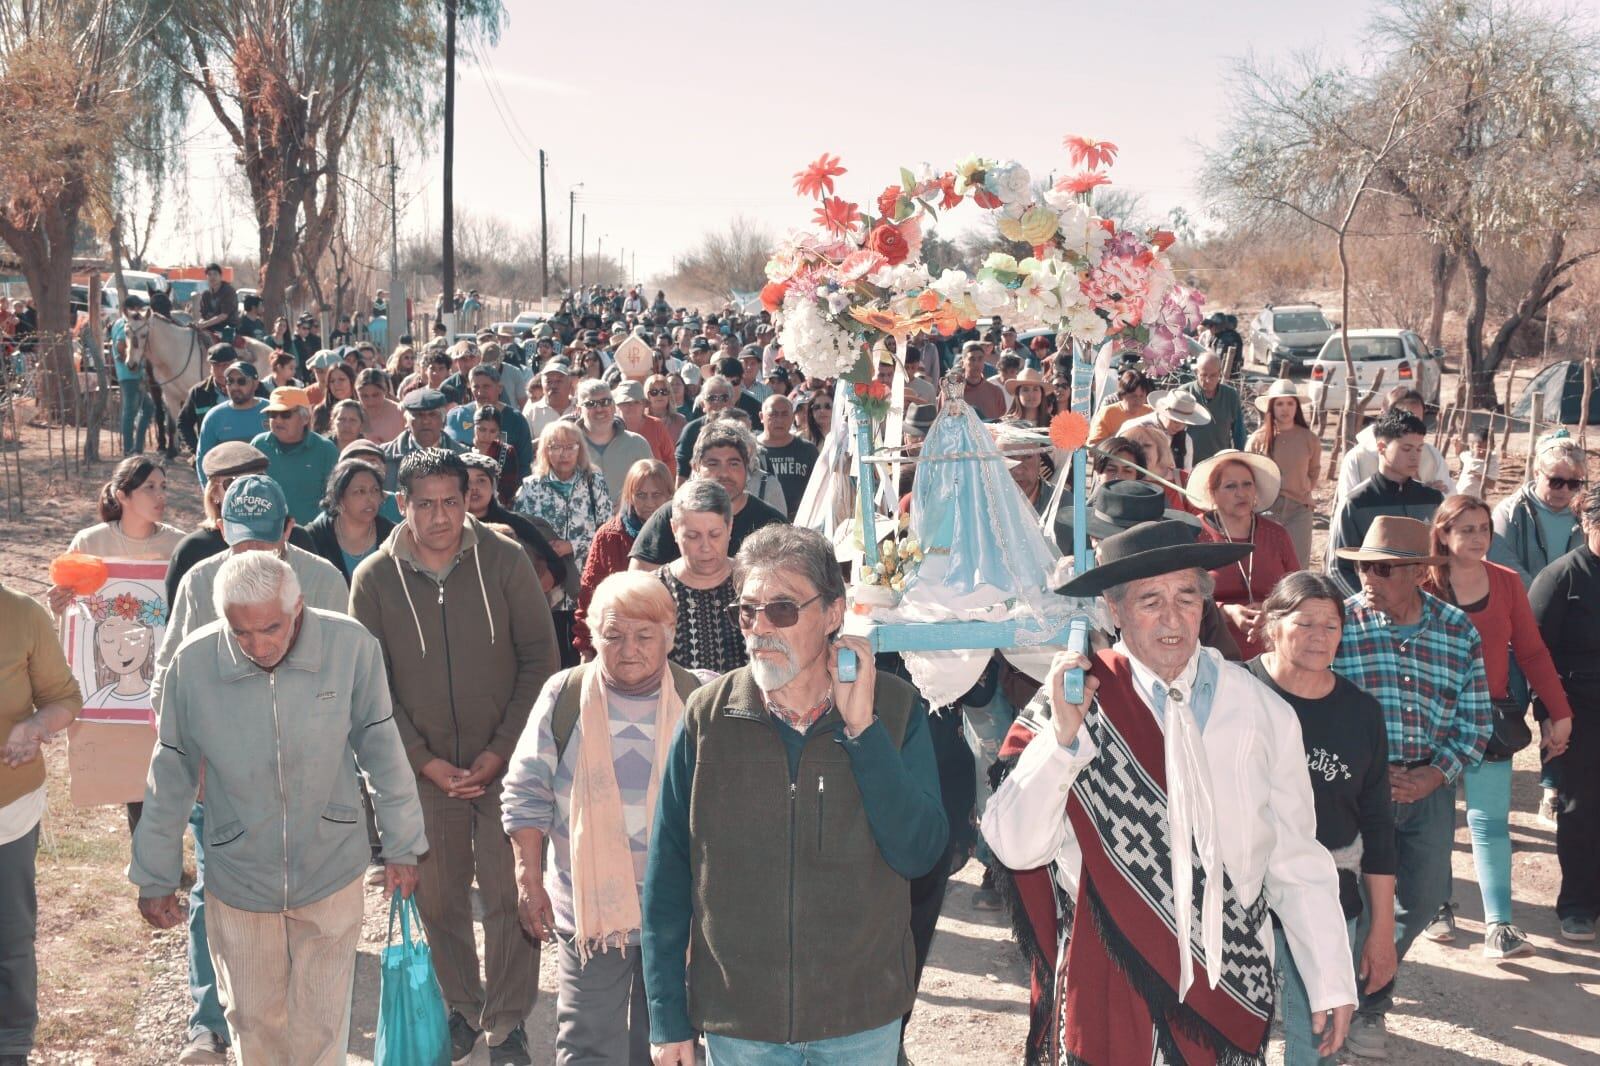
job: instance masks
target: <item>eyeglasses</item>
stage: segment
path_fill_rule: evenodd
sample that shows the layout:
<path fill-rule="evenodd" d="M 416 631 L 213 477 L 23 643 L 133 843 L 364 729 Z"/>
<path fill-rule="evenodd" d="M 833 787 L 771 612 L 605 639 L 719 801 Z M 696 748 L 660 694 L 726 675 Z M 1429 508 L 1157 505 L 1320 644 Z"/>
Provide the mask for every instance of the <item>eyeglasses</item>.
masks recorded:
<path fill-rule="evenodd" d="M 754 626 L 758 615 L 765 613 L 769 622 L 776 628 L 788 628 L 797 624 L 801 610 L 820 598 L 820 593 L 801 603 L 786 598 L 764 603 L 731 603 L 725 608 L 731 621 L 745 630 Z"/>
<path fill-rule="evenodd" d="M 297 412 L 287 411 L 272 411 L 267 413 L 267 417 L 271 420 L 287 419 Z"/>
<path fill-rule="evenodd" d="M 1558 490 L 1568 489 L 1574 491 L 1581 489 L 1586 483 L 1586 479 L 1580 478 L 1565 478 L 1546 475 L 1546 481 L 1551 489 Z"/>
<path fill-rule="evenodd" d="M 731 393 L 706 393 L 702 399 L 712 402 L 729 402 L 731 399 Z"/>
<path fill-rule="evenodd" d="M 651 389 L 647 391 L 647 396 L 652 397 L 671 397 L 671 389 L 656 388 L 658 389 Z"/>
<path fill-rule="evenodd" d="M 586 409 L 606 408 L 614 405 L 614 400 L 607 399 L 584 401 L 581 406 Z"/>
<path fill-rule="evenodd" d="M 1396 570 L 1408 568 L 1419 564 L 1407 563 L 1397 563 L 1374 561 L 1358 561 L 1357 566 L 1360 573 L 1370 573 L 1382 579 L 1390 578 Z"/>
<path fill-rule="evenodd" d="M 565 453 L 576 452 L 582 446 L 574 443 L 550 443 L 545 445 L 547 451 L 553 453 Z"/>

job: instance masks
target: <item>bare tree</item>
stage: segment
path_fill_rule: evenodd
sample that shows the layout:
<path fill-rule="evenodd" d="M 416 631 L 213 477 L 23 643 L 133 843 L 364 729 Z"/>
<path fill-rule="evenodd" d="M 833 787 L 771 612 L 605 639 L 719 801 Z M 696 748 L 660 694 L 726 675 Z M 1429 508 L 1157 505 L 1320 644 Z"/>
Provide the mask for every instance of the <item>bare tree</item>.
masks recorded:
<path fill-rule="evenodd" d="M 731 289 L 750 291 L 760 289 L 765 283 L 764 267 L 775 241 L 771 233 L 743 216 L 735 216 L 723 230 L 706 234 L 695 249 L 679 257 L 675 281 L 710 292 L 725 294 Z"/>

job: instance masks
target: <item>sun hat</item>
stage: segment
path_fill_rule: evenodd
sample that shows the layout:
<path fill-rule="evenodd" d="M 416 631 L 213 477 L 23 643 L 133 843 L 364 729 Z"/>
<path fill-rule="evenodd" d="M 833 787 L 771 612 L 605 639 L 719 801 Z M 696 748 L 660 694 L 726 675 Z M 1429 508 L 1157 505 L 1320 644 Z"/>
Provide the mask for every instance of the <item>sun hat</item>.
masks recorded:
<path fill-rule="evenodd" d="M 286 386 L 273 389 L 270 396 L 268 405 L 264 409 L 264 413 L 283 412 L 292 412 L 299 408 L 313 406 L 305 389 L 293 386 Z"/>
<path fill-rule="evenodd" d="M 264 474 L 249 474 L 236 479 L 224 496 L 221 509 L 223 539 L 231 546 L 247 541 L 277 542 L 282 540 L 287 520 L 290 516 L 285 494 L 276 481 Z"/>
<path fill-rule="evenodd" d="M 1290 380 L 1281 378 L 1275 380 L 1269 389 L 1257 395 L 1254 401 L 1257 408 L 1264 414 L 1270 414 L 1272 401 L 1278 398 L 1295 398 L 1303 408 L 1307 402 L 1307 398 L 1302 389 Z"/>
<path fill-rule="evenodd" d="M 1046 391 L 1048 383 L 1040 371 L 1032 368 L 1024 368 L 1013 378 L 1003 383 L 1003 387 L 1008 394 L 1015 396 L 1017 390 L 1024 386 L 1034 386 Z"/>
<path fill-rule="evenodd" d="M 1196 543 L 1196 529 L 1182 521 L 1154 521 L 1141 524 L 1101 540 L 1097 550 L 1098 565 L 1054 588 L 1061 595 L 1083 598 L 1098 595 L 1115 586 L 1188 569 L 1214 570 L 1241 560 L 1253 550 L 1254 544 L 1217 542 Z"/>
<path fill-rule="evenodd" d="M 1172 390 L 1159 390 L 1147 396 L 1147 403 L 1158 414 L 1190 426 L 1200 426 L 1209 424 L 1212 420 L 1209 411 L 1199 403 L 1193 393 L 1179 389 Z"/>
<path fill-rule="evenodd" d="M 1379 515 L 1373 522 L 1359 547 L 1341 547 L 1336 549 L 1336 555 L 1344 560 L 1396 562 L 1404 564 L 1436 564 L 1445 561 L 1446 556 L 1432 554 L 1432 543 L 1429 525 L 1419 520 L 1393 515 Z"/>
<path fill-rule="evenodd" d="M 1275 462 L 1266 456 L 1230 448 L 1221 450 L 1194 466 L 1187 483 L 1186 494 L 1192 503 L 1203 511 L 1216 510 L 1210 482 L 1215 472 L 1227 462 L 1236 462 L 1248 466 L 1256 479 L 1257 497 L 1254 509 L 1258 514 L 1271 507 L 1278 497 L 1281 487 L 1282 475 Z"/>

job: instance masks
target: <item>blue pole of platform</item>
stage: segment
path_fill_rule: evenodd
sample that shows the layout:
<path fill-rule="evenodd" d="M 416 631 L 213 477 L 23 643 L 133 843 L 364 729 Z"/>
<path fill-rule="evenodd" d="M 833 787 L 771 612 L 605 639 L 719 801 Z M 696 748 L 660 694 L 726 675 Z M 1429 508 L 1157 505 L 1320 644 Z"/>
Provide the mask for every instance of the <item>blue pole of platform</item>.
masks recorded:
<path fill-rule="evenodd" d="M 867 461 L 873 450 L 871 420 L 864 409 L 854 404 L 853 411 L 856 417 L 856 440 L 858 479 L 858 522 L 857 531 L 863 542 L 863 566 L 869 569 L 878 566 L 879 558 L 876 534 L 875 505 L 876 488 L 873 464 Z"/>

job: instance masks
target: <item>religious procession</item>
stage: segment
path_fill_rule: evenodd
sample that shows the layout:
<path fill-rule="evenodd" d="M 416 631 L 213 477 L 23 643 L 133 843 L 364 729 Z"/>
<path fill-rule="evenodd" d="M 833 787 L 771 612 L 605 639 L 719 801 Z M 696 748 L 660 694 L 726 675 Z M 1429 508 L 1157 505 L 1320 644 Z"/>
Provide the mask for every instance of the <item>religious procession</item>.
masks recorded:
<path fill-rule="evenodd" d="M 262 254 L 145 271 L 116 212 L 108 255 L 40 256 L 53 208 L 37 183 L 0 194 L 0 229 L 19 280 L 0 303 L 4 558 L 0 586 L 0 1066 L 63 1062 L 560 1066 L 1084 1066 L 1589 1061 L 1600 1049 L 1584 1000 L 1600 963 L 1600 488 L 1589 443 L 1600 341 L 1584 323 L 1600 197 L 1578 203 L 1496 271 L 1532 286 L 1506 309 L 1488 294 L 1489 233 L 1442 251 L 1432 325 L 1353 301 L 1350 244 L 1397 257 L 1393 204 L 1423 166 L 1459 54 L 1423 31 L 1548 39 L 1597 29 L 1511 0 L 1476 0 L 1450 15 L 1398 0 L 1388 15 L 1439 49 L 1403 86 L 1372 74 L 1359 135 L 1360 178 L 1262 162 L 1276 147 L 1237 124 L 1206 167 L 1217 231 L 1112 196 L 1139 142 L 1002 125 L 1050 156 L 1021 162 L 976 124 L 958 138 L 986 154 L 878 168 L 778 136 L 782 229 L 753 248 L 752 282 L 695 288 L 685 270 L 650 273 L 570 245 L 552 292 L 547 233 L 536 296 L 509 295 L 458 257 L 447 190 L 441 276 L 426 290 L 391 261 L 359 292 L 335 234 L 330 309 L 316 255 L 274 255 L 271 219 L 306 205 L 262 206 Z M 1314 176 L 1329 189 L 1291 212 L 1334 270 L 1339 306 L 1282 294 L 1296 269 L 1283 252 L 1250 298 L 1218 261 L 1267 253 L 1226 236 L 1246 200 L 1283 207 Z M 449 3 L 425 22 L 454 76 L 458 14 L 485 71 L 506 12 Z M 86 62 L 28 10 L 6 11 L 23 39 L 0 69 L 0 99 L 53 47 Z M 260 44 L 276 30 L 198 21 L 181 46 Z M 1600 95 L 1585 95 L 1572 143 L 1539 142 L 1574 169 L 1600 123 Z M 1458 270 L 1471 288 L 1463 349 L 1440 343 Z M 207 74 L 186 91 L 262 117 Z M 159 58 L 173 42 L 128 12 L 137 45 Z"/>

